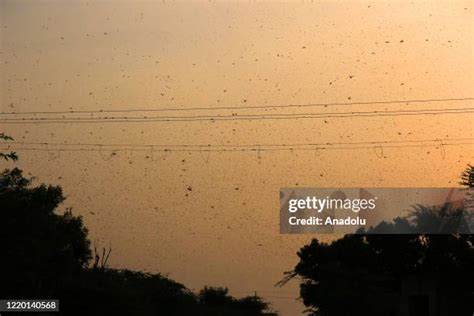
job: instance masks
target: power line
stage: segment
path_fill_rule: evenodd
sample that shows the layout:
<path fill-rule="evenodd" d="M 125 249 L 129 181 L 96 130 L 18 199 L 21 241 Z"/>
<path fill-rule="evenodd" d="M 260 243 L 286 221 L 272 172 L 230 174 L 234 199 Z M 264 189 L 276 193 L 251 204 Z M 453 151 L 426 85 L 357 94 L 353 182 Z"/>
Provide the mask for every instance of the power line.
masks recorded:
<path fill-rule="evenodd" d="M 288 146 L 292 147 L 303 146 L 321 146 L 344 145 L 364 145 L 397 144 L 410 143 L 433 142 L 438 144 L 447 143 L 454 141 L 467 141 L 474 140 L 474 138 L 441 139 L 438 138 L 434 139 L 406 140 L 391 140 L 355 142 L 336 142 L 314 143 L 293 143 L 271 144 L 267 144 L 263 143 L 235 145 L 221 144 L 182 144 L 178 145 L 174 144 L 134 144 L 126 143 L 122 144 L 116 143 L 62 143 L 40 142 L 27 142 L 15 141 L 9 142 L 6 144 L 31 145 L 58 146 L 80 146 L 103 147 L 143 147 L 141 148 L 160 147 L 171 148 L 176 147 L 183 148 L 193 147 L 197 148 L 214 147 L 232 147 L 230 148 L 239 147 L 269 147 Z"/>
<path fill-rule="evenodd" d="M 378 105 L 389 104 L 412 103 L 450 102 L 465 101 L 470 101 L 474 100 L 474 97 L 466 97 L 462 98 L 420 99 L 399 100 L 379 101 L 355 102 L 344 102 L 322 103 L 295 104 L 279 105 L 246 106 L 231 106 L 209 107 L 172 108 L 152 109 L 131 109 L 109 110 L 80 110 L 58 111 L 36 111 L 14 112 L 0 112 L 0 115 L 11 115 L 46 114 L 76 114 L 111 113 L 147 112 L 183 111 L 198 111 L 221 110 L 230 110 L 253 109 L 289 108 L 318 107 L 346 106 L 359 105 Z"/>
<path fill-rule="evenodd" d="M 327 147 L 295 148 L 290 147 L 280 148 L 245 148 L 223 149 L 152 149 L 151 152 L 268 152 L 291 151 L 308 151 L 331 150 L 348 150 L 384 148 L 398 148 L 421 147 L 437 147 L 463 145 L 474 145 L 474 141 L 472 142 L 446 143 L 447 144 L 425 144 L 403 145 L 390 145 L 378 146 L 374 145 L 368 146 L 357 146 L 335 147 Z M 24 147 L 26 148 L 18 147 L 14 148 L 10 147 L 0 147 L 1 150 L 33 151 L 58 152 L 101 152 L 102 149 L 86 148 L 32 148 Z M 114 149 L 102 150 L 102 151 L 119 152 L 150 152 L 150 150 L 142 149 L 131 149 L 118 148 Z"/>
<path fill-rule="evenodd" d="M 158 145 L 106 144 L 71 144 L 49 143 L 19 143 L 8 145 L 4 144 L 1 149 L 6 150 L 35 151 L 60 152 L 65 151 L 78 152 L 82 151 L 87 152 L 151 152 L 149 153 L 158 152 L 265 152 L 288 151 L 312 151 L 337 149 L 344 150 L 356 149 L 393 148 L 424 147 L 437 147 L 463 145 L 474 145 L 474 138 L 463 138 L 459 139 L 440 139 L 424 140 L 402 141 L 378 141 L 364 142 L 326 143 L 286 144 L 262 144 L 240 145 Z"/>
<path fill-rule="evenodd" d="M 218 121 L 223 120 L 227 121 L 244 120 L 266 120 L 289 119 L 307 119 L 342 118 L 365 117 L 386 117 L 430 115 L 459 114 L 474 113 L 474 108 L 452 108 L 449 109 L 404 110 L 384 111 L 374 111 L 315 113 L 300 113 L 245 115 L 206 116 L 184 116 L 132 117 L 108 117 L 86 118 L 81 117 L 71 118 L 48 118 L 44 117 L 40 118 L 14 118 L 0 119 L 0 123 L 11 124 L 21 124 L 68 123 L 116 123 L 161 122 L 181 122 L 204 121 Z"/>

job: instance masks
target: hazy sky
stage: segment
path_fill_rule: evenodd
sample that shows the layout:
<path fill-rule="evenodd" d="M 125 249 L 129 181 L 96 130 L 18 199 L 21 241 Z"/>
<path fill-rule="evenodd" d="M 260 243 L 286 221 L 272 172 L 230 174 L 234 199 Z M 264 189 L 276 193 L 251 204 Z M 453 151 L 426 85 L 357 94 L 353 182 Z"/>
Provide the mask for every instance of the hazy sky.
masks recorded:
<path fill-rule="evenodd" d="M 82 110 L 141 109 L 280 105 L 474 97 L 473 2 L 344 1 L 246 2 L 38 1 L 0 1 L 0 36 L 1 112 Z M 355 187 L 456 186 L 460 173 L 474 158 L 474 145 L 449 146 L 345 150 L 257 152 L 120 152 L 112 156 L 110 151 L 78 152 L 38 151 L 20 151 L 20 167 L 38 177 L 39 181 L 61 185 L 68 197 L 65 206 L 72 206 L 75 213 L 83 216 L 91 238 L 101 246 L 112 245 L 111 266 L 165 273 L 196 291 L 205 285 L 227 285 L 235 296 L 258 293 L 269 300 L 284 315 L 291 315 L 303 310 L 303 304 L 292 299 L 298 297 L 298 284 L 294 282 L 281 289 L 272 287 L 297 261 L 296 251 L 314 236 L 279 235 L 279 187 Z M 14 137 L 16 141 L 58 143 L 231 145 L 384 141 L 473 138 L 472 114 L 282 120 L 73 124 L 0 124 L 0 130 Z M 208 111 L 204 114 L 245 114 L 329 112 L 473 107 L 473 100 L 385 105 L 355 105 L 305 109 Z M 192 112 L 173 112 L 178 115 L 203 114 Z M 1 167 L 12 165 L 1 161 Z"/>

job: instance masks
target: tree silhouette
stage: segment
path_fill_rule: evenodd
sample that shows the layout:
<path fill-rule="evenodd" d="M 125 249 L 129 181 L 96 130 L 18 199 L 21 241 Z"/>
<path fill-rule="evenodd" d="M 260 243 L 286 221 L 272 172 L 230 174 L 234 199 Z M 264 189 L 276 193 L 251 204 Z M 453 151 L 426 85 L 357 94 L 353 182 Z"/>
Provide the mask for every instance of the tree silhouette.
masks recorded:
<path fill-rule="evenodd" d="M 18 160 L 18 157 L 16 153 L 11 151 L 6 153 L 0 152 L 0 159 L 9 160 L 15 161 Z M 0 140 L 9 141 L 15 140 L 12 137 L 8 136 L 3 133 L 0 133 Z"/>
<path fill-rule="evenodd" d="M 71 209 L 67 209 L 61 216 L 55 213 L 56 207 L 65 200 L 60 187 L 42 185 L 32 187 L 32 180 L 24 177 L 21 170 L 16 168 L 3 171 L 0 175 L 0 237 L 2 256 L 6 260 L 0 260 L 1 280 L 0 297 L 22 297 L 47 295 L 57 287 L 56 279 L 68 276 L 86 266 L 90 257 L 89 242 L 87 238 L 87 229 L 83 226 L 82 219 L 73 215 Z"/>
<path fill-rule="evenodd" d="M 205 287 L 199 292 L 198 299 L 201 304 L 206 304 L 216 306 L 222 306 L 230 304 L 233 302 L 233 298 L 228 294 L 228 289 L 221 287 Z"/>
<path fill-rule="evenodd" d="M 468 165 L 468 166 L 462 174 L 460 184 L 470 188 L 474 188 L 474 166 L 470 165 Z"/>
<path fill-rule="evenodd" d="M 255 296 L 238 299 L 228 295 L 228 289 L 205 287 L 198 296 L 181 284 L 158 273 L 154 274 L 128 270 L 107 268 L 107 261 L 111 251 L 103 250 L 101 256 L 95 246 L 95 260 L 90 268 L 91 252 L 86 229 L 80 216 L 74 216 L 71 209 L 65 209 L 64 213 L 59 215 L 59 207 L 65 199 L 61 187 L 42 184 L 33 186 L 34 178 L 25 178 L 21 169 L 15 168 L 0 173 L 0 298 L 19 299 L 59 299 L 61 314 L 67 315 L 216 315 L 242 316 L 247 315 L 276 315 L 260 297 Z"/>
<path fill-rule="evenodd" d="M 417 234 L 393 235 L 361 234 L 359 235 L 347 235 L 329 244 L 313 239 L 310 244 L 303 246 L 298 253 L 299 261 L 293 270 L 286 273 L 279 285 L 283 285 L 292 278 L 300 278 L 300 296 L 311 315 L 331 316 L 358 315 L 435 315 L 442 316 L 447 315 L 472 316 L 474 311 L 474 251 L 472 235 L 448 234 L 439 235 Z M 428 225 L 449 213 L 455 221 L 464 211 L 444 206 L 437 208 L 425 208 L 417 205 L 408 217 L 396 219 L 393 223 L 381 223 L 382 227 L 374 227 L 370 233 L 376 233 L 378 229 L 411 232 L 414 226 Z M 463 180 L 472 178 L 474 170 L 470 166 L 462 181 L 472 188 L 472 182 Z"/>
<path fill-rule="evenodd" d="M 276 315 L 276 313 L 269 311 L 269 305 L 257 296 L 249 296 L 239 299 L 234 298 L 228 294 L 228 289 L 221 287 L 204 287 L 199 293 L 198 300 L 201 305 L 206 306 L 205 311 L 205 315 L 247 315 L 251 316 L 255 315 Z"/>

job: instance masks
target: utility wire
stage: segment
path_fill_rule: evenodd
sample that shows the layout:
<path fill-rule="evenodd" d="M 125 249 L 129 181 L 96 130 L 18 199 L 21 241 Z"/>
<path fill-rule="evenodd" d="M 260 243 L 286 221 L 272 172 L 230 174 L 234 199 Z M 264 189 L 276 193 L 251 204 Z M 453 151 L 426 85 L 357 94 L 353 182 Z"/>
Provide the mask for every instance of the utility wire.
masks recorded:
<path fill-rule="evenodd" d="M 357 146 L 335 147 L 330 147 L 326 146 L 322 147 L 300 148 L 284 147 L 286 148 L 242 148 L 220 149 L 151 149 L 151 152 L 268 152 L 291 151 L 308 151 L 331 150 L 355 150 L 360 149 L 391 148 L 427 147 L 451 146 L 462 145 L 474 145 L 474 141 L 470 142 L 449 143 L 436 145 L 434 144 L 424 144 L 402 145 L 391 145 L 377 146 L 373 145 L 369 146 Z M 74 152 L 99 152 L 103 151 L 118 152 L 150 152 L 150 150 L 145 149 L 121 148 L 102 150 L 98 148 L 42 148 L 0 147 L 1 150 L 35 151 L 58 152 L 63 152 L 67 151 Z"/>
<path fill-rule="evenodd" d="M 383 117 L 425 115 L 460 114 L 474 113 L 474 108 L 453 108 L 449 109 L 404 110 L 384 111 L 374 111 L 315 113 L 296 113 L 276 114 L 242 115 L 208 116 L 186 116 L 130 117 L 108 117 L 86 118 L 81 117 L 71 118 L 48 118 L 44 117 L 38 118 L 14 118 L 0 119 L 0 123 L 11 124 L 20 124 L 31 123 L 35 124 L 52 123 L 120 123 L 143 122 L 172 122 L 211 121 L 217 121 L 224 120 L 228 121 L 243 120 L 257 120 L 298 119 L 307 119 L 342 118 L 365 117 Z"/>
<path fill-rule="evenodd" d="M 461 98 L 418 99 L 380 101 L 354 102 L 345 102 L 323 103 L 294 104 L 280 105 L 245 106 L 231 106 L 209 107 L 172 108 L 150 109 L 143 108 L 141 109 L 131 109 L 109 110 L 80 110 L 58 111 L 36 111 L 14 112 L 0 112 L 0 115 L 14 115 L 49 114 L 64 114 L 85 113 L 89 114 L 98 113 L 117 113 L 140 112 L 153 112 L 176 111 L 198 111 L 221 110 L 231 110 L 254 109 L 268 109 L 285 108 L 322 107 L 342 106 L 363 105 L 376 105 L 389 104 L 412 103 L 450 102 L 465 101 L 470 101 L 474 100 L 474 97 L 465 97 Z"/>
<path fill-rule="evenodd" d="M 5 145 L 1 146 L 1 150 L 42 151 L 55 152 L 70 151 L 74 152 L 83 151 L 92 151 L 100 152 L 104 151 L 115 152 L 205 152 L 253 152 L 300 151 L 312 151 L 338 149 L 343 150 L 373 148 L 397 148 L 420 147 L 437 147 L 461 145 L 474 145 L 474 138 L 464 138 L 462 139 L 448 139 L 442 140 L 438 139 L 414 141 L 391 141 L 342 143 L 298 144 L 281 144 L 259 145 L 260 144 L 228 146 L 218 145 L 129 145 L 119 145 L 116 147 L 110 147 L 116 145 L 96 144 L 62 144 L 34 143 L 26 144 L 19 146 Z M 121 146 L 128 148 L 119 147 Z"/>
<path fill-rule="evenodd" d="M 254 147 L 258 148 L 263 147 L 277 147 L 288 146 L 292 147 L 305 146 L 321 146 L 344 145 L 370 145 L 397 144 L 410 143 L 433 142 L 439 144 L 443 144 L 455 141 L 469 141 L 474 140 L 474 138 L 441 139 L 438 138 L 434 139 L 406 140 L 390 140 L 374 141 L 352 142 L 335 142 L 313 143 L 293 143 L 271 144 L 262 143 L 242 145 L 216 144 L 179 144 L 181 145 L 173 144 L 134 144 L 126 143 L 122 144 L 116 143 L 63 143 L 41 142 L 29 142 L 13 141 L 4 144 L 19 145 L 33 145 L 56 146 L 80 146 L 103 147 L 140 147 L 144 148 L 157 147 L 173 148 L 174 147 L 183 148 L 193 147 L 197 148 L 214 147 L 228 147 L 232 148 L 245 147 Z"/>

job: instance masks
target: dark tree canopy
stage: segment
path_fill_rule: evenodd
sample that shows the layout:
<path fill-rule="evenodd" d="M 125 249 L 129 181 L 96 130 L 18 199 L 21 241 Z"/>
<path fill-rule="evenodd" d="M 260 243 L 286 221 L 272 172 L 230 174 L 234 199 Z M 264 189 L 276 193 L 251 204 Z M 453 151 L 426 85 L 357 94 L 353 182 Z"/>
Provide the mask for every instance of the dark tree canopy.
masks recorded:
<path fill-rule="evenodd" d="M 274 313 L 269 311 L 269 304 L 265 302 L 258 296 L 249 296 L 239 299 L 234 298 L 228 294 L 228 289 L 221 287 L 205 287 L 199 292 L 198 299 L 202 305 L 207 306 L 205 315 L 221 315 L 221 313 L 225 311 L 224 315 L 247 315 L 251 316 L 255 315 L 277 315 Z"/>
<path fill-rule="evenodd" d="M 8 152 L 0 152 L 0 159 L 3 159 L 7 161 L 11 160 L 14 161 L 18 160 L 18 157 L 16 153 L 12 151 Z M 4 134 L 5 133 L 0 133 L 0 140 L 7 141 L 12 141 L 13 139 L 13 138 L 9 136 Z"/>
<path fill-rule="evenodd" d="M 25 178 L 21 170 L 17 168 L 0 172 L 0 245 L 1 249 L 0 272 L 0 298 L 33 299 L 60 299 L 60 312 L 64 315 L 208 315 L 212 316 L 277 315 L 270 311 L 267 303 L 257 296 L 238 299 L 228 295 L 227 289 L 206 287 L 197 296 L 183 285 L 157 273 L 154 274 L 120 269 L 110 269 L 105 266 L 90 265 L 91 253 L 87 232 L 81 217 L 73 215 L 71 209 L 67 209 L 60 215 L 59 207 L 65 199 L 61 187 L 42 184 L 34 186 L 32 178 Z"/>
<path fill-rule="evenodd" d="M 11 170 L 5 170 L 0 175 L 0 239 L 3 259 L 0 264 L 2 285 L 8 284 L 12 287 L 1 286 L 2 292 L 8 290 L 9 296 L 17 297 L 13 294 L 23 296 L 45 294 L 44 289 L 52 290 L 56 285 L 54 280 L 59 276 L 66 276 L 86 266 L 90 257 L 89 242 L 87 238 L 87 230 L 83 225 L 81 217 L 75 217 L 70 209 L 61 214 L 56 214 L 55 211 L 64 198 L 60 187 L 41 185 L 35 187 L 31 186 L 32 179 L 24 178 L 21 170 L 16 168 Z M 20 293 L 12 293 L 11 289 L 18 289 Z M 24 277 L 17 277 L 26 272 Z"/>
<path fill-rule="evenodd" d="M 474 166 L 470 165 L 468 165 L 468 166 L 462 174 L 460 184 L 471 188 L 474 188 Z"/>
<path fill-rule="evenodd" d="M 424 297 L 433 296 L 431 310 L 436 310 L 438 315 L 472 316 L 474 312 L 474 251 L 472 235 L 448 234 L 431 235 L 409 234 L 413 227 L 426 225 L 437 220 L 449 213 L 454 223 L 465 210 L 455 209 L 445 205 L 439 208 L 416 206 L 409 216 L 398 218 L 392 223 L 382 223 L 384 229 L 392 229 L 409 233 L 402 235 L 384 235 L 370 234 L 348 235 L 329 244 L 313 239 L 311 243 L 302 247 L 298 253 L 299 261 L 293 270 L 287 273 L 281 284 L 293 278 L 300 278 L 300 295 L 310 314 L 323 316 L 420 315 L 425 315 L 423 309 L 417 311 Z M 471 187 L 473 171 L 471 166 L 463 177 L 463 183 Z M 404 307 L 414 309 L 407 313 L 403 312 Z M 375 232 L 381 227 L 374 227 L 371 232 Z"/>

